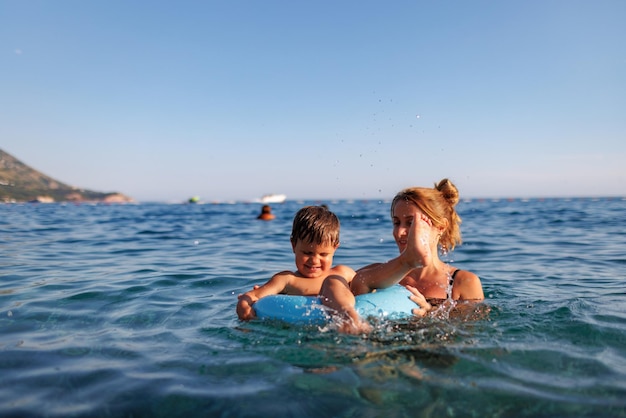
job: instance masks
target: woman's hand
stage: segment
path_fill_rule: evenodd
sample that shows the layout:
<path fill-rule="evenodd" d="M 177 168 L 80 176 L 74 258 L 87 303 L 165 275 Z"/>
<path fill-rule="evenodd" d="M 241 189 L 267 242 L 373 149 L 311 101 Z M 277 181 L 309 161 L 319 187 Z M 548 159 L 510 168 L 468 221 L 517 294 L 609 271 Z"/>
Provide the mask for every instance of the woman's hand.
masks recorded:
<path fill-rule="evenodd" d="M 431 239 L 432 222 L 426 215 L 418 211 L 415 215 L 408 232 L 407 239 L 407 245 L 401 256 L 404 256 L 410 266 L 414 268 L 421 267 L 430 263 L 432 258 Z"/>
<path fill-rule="evenodd" d="M 405 286 L 412 294 L 409 299 L 418 305 L 418 308 L 413 309 L 412 313 L 417 316 L 422 317 L 426 315 L 432 308 L 430 304 L 425 298 L 415 287 L 408 285 Z"/>

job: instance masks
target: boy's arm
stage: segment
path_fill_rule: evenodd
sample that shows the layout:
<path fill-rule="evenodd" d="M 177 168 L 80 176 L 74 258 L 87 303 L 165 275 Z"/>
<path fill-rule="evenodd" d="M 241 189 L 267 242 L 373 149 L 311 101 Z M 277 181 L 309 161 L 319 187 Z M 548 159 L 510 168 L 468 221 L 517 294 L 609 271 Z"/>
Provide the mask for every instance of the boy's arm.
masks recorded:
<path fill-rule="evenodd" d="M 261 286 L 238 296 L 238 301 L 236 309 L 239 319 L 243 320 L 247 320 L 255 318 L 256 314 L 253 308 L 253 304 L 262 297 L 269 295 L 282 293 L 290 279 L 294 274 L 290 272 L 282 272 L 274 275 L 268 282 Z"/>

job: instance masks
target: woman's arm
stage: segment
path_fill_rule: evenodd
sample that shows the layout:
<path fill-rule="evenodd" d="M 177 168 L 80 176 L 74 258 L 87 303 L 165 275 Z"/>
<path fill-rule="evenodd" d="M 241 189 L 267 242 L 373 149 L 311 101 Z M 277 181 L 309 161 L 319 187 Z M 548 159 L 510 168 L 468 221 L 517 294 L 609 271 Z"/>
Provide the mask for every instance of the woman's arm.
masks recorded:
<path fill-rule="evenodd" d="M 373 264 L 365 267 L 357 271 L 357 273 L 351 283 L 352 292 L 356 295 L 368 293 L 377 288 L 385 288 L 398 283 L 413 269 L 429 263 L 432 257 L 430 245 L 430 226 L 428 218 L 424 216 L 414 219 L 410 227 L 406 239 L 406 247 L 399 256 L 384 263 Z"/>
<path fill-rule="evenodd" d="M 358 295 L 368 293 L 378 288 L 387 288 L 401 281 L 404 276 L 414 268 L 402 261 L 401 256 L 383 263 L 373 264 L 362 268 L 357 271 L 355 276 L 350 285 L 350 289 L 354 295 Z"/>

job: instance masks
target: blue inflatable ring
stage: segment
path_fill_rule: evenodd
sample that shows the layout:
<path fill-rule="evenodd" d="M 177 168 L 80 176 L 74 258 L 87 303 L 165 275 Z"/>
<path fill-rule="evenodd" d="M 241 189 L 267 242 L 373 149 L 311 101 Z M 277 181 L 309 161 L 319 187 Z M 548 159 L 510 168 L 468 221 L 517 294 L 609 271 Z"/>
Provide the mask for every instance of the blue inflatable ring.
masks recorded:
<path fill-rule="evenodd" d="M 318 297 L 311 296 L 269 295 L 258 300 L 253 307 L 256 313 L 257 318 L 264 319 L 278 320 L 292 324 L 313 325 L 323 325 L 331 318 Z M 361 317 L 376 317 L 382 319 L 399 319 L 412 316 L 412 310 L 420 306 L 410 300 L 411 293 L 404 287 L 399 284 L 385 289 L 380 289 L 375 292 L 356 296 L 356 303 L 355 308 Z"/>

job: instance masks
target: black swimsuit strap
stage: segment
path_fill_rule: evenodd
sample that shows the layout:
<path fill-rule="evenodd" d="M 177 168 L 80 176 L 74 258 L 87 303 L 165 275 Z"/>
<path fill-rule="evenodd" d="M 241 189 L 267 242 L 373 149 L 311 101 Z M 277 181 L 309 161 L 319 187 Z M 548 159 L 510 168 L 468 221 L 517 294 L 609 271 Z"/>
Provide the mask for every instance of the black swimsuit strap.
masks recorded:
<path fill-rule="evenodd" d="M 457 269 L 451 274 L 449 283 L 450 285 L 450 293 L 452 290 L 452 288 L 456 274 L 460 271 L 462 271 L 459 269 Z M 451 292 L 448 296 L 449 299 L 451 299 Z"/>

